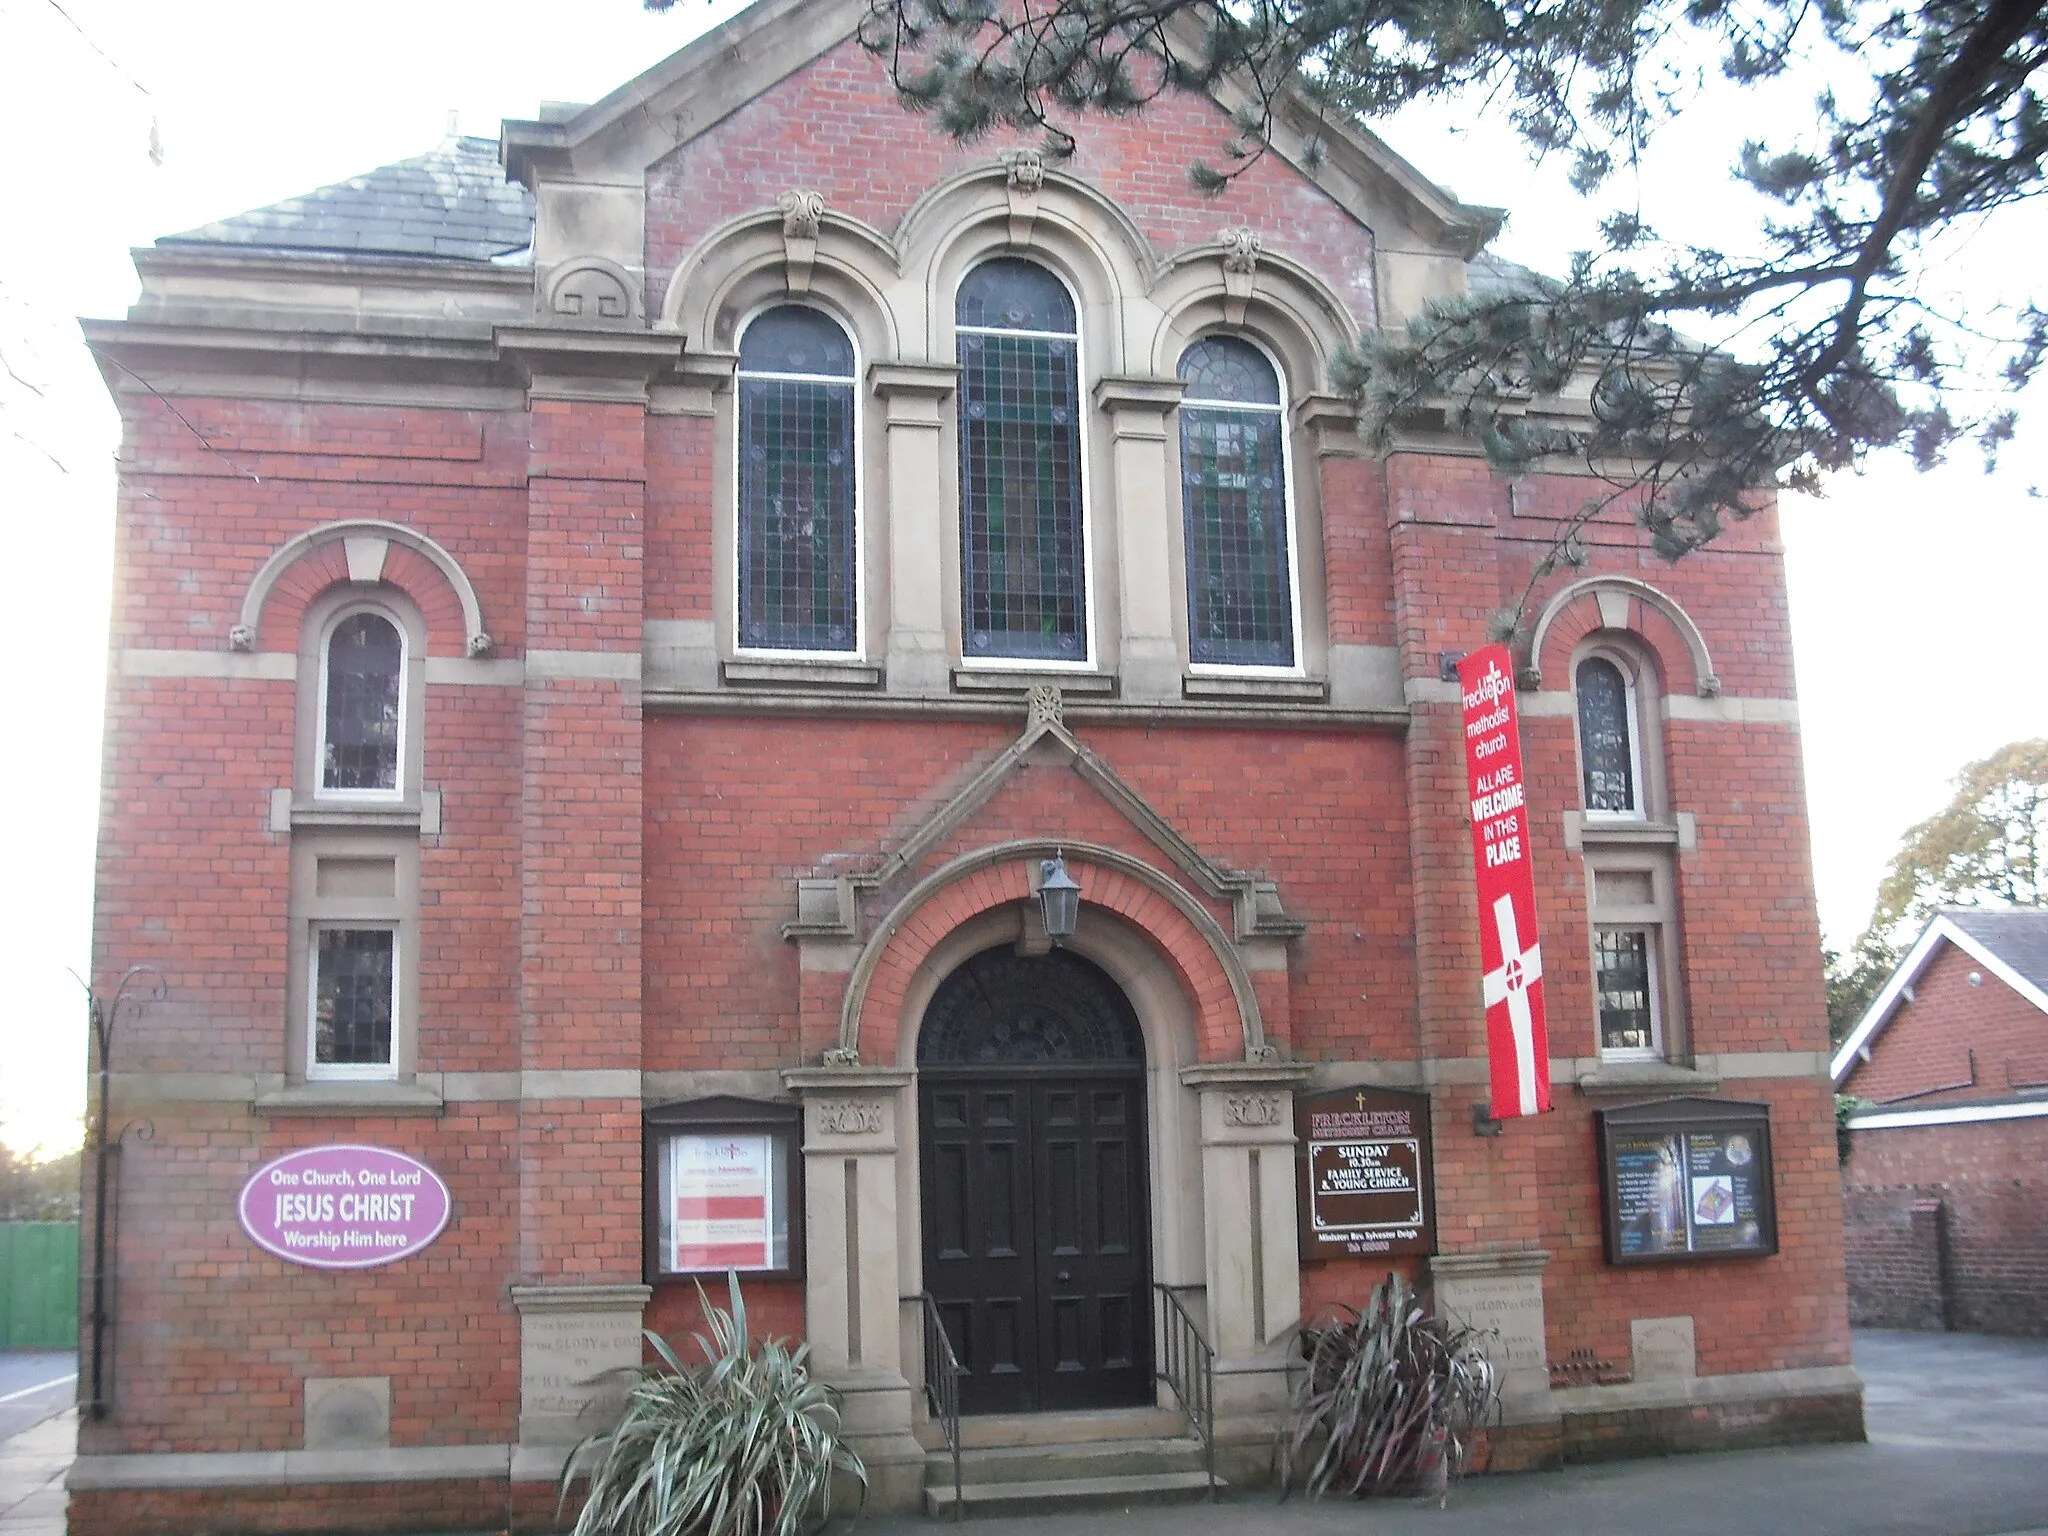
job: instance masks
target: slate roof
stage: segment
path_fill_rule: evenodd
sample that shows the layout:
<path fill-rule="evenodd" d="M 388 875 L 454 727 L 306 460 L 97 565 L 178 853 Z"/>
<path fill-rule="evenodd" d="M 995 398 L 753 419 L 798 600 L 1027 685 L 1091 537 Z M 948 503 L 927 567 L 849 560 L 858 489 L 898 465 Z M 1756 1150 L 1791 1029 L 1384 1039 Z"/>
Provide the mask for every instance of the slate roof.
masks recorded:
<path fill-rule="evenodd" d="M 1941 915 L 1985 947 L 2040 990 L 2048 993 L 2048 908 L 2001 910 L 1951 906 L 1940 908 Z"/>
<path fill-rule="evenodd" d="M 488 262 L 518 255 L 531 245 L 534 213 L 531 193 L 504 180 L 496 139 L 450 136 L 433 150 L 287 200 L 158 239 L 158 246 L 224 245 L 254 250 L 323 252 Z"/>

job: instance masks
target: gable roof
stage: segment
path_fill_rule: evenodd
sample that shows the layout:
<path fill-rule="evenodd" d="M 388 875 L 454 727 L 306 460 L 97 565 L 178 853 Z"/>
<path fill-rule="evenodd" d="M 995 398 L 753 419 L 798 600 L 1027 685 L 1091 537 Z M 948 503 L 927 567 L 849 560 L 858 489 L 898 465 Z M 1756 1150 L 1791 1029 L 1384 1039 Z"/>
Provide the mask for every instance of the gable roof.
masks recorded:
<path fill-rule="evenodd" d="M 431 151 L 289 199 L 158 239 L 157 246 L 226 246 L 265 251 L 294 251 L 490 262 L 516 255 L 531 246 L 534 218 L 532 193 L 504 178 L 495 139 L 451 135 Z"/>
<path fill-rule="evenodd" d="M 530 186 L 539 174 L 649 165 L 855 35 L 870 10 L 865 0 L 756 0 L 746 8 L 590 106 L 545 113 L 537 120 L 504 122 L 501 151 L 508 176 Z M 1336 119 L 1315 107 L 1297 86 L 1289 85 L 1275 102 L 1273 153 L 1356 215 L 1362 215 L 1360 204 L 1375 196 L 1399 207 L 1412 227 L 1446 251 L 1470 258 L 1498 233 L 1505 216 L 1502 210 L 1467 204 L 1423 174 L 1362 123 Z M 1225 79 L 1211 95 L 1227 111 L 1251 99 L 1241 83 Z M 1321 157 L 1300 152 L 1309 139 L 1318 143 Z M 1199 24 L 1183 16 L 1174 24 L 1189 30 Z"/>
<path fill-rule="evenodd" d="M 1863 1060 L 1903 1000 L 1910 1001 L 1910 989 L 1945 944 L 1955 946 L 2044 1014 L 2048 1014 L 2048 908 L 1997 910 L 1946 906 L 1937 911 L 1851 1032 L 1831 1062 L 1831 1077 L 1838 1088 Z"/>

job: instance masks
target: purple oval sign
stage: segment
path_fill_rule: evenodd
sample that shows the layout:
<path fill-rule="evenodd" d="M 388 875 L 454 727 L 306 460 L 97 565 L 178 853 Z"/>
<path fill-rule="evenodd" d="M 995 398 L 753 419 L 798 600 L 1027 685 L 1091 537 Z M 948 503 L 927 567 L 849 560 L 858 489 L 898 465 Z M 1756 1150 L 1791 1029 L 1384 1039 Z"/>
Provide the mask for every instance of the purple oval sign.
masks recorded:
<path fill-rule="evenodd" d="M 419 1252 L 433 1242 L 448 1222 L 452 1206 L 447 1188 L 430 1168 L 406 1154 L 369 1145 L 337 1144 L 304 1149 L 276 1159 L 253 1175 L 242 1190 L 238 1209 L 243 1228 L 257 1245 L 292 1263 L 327 1269 L 357 1269 L 387 1264 Z"/>

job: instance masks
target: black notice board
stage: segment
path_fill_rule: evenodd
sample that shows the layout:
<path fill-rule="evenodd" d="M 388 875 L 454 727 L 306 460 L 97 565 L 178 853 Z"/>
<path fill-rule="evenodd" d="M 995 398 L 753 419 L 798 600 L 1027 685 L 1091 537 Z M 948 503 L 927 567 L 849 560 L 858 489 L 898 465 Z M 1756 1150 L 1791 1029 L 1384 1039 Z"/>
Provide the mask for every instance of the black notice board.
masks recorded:
<path fill-rule="evenodd" d="M 1301 1260 L 1311 1263 L 1352 1256 L 1435 1253 L 1434 1203 L 1428 1095 L 1381 1088 L 1357 1087 L 1296 1097 Z"/>
<path fill-rule="evenodd" d="M 1768 1105 L 1700 1098 L 1678 1098 L 1597 1112 L 1607 1258 L 1611 1264 L 1632 1265 L 1774 1254 L 1778 1246 Z"/>

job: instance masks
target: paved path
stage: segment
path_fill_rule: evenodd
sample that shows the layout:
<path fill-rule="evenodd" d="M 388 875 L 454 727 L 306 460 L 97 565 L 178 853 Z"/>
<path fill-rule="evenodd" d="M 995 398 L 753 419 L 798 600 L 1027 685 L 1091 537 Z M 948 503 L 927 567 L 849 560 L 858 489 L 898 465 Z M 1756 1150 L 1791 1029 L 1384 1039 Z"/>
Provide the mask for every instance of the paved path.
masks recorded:
<path fill-rule="evenodd" d="M 1270 1494 L 1245 1494 L 1208 1505 L 1132 1509 L 1124 1514 L 974 1520 L 969 1536 L 1098 1536 L 1112 1519 L 1118 1536 L 1484 1536 L 1516 1531 L 1554 1536 L 1731 1536 L 2048 1536 L 2048 1343 L 1951 1335 L 1863 1332 L 1856 1337 L 1856 1363 L 1866 1376 L 1869 1443 L 1652 1459 L 1465 1481 L 1441 1511 L 1433 1502 L 1276 1502 Z M 920 1519 L 867 1521 L 867 1536 L 937 1536 L 942 1527 Z"/>

